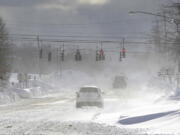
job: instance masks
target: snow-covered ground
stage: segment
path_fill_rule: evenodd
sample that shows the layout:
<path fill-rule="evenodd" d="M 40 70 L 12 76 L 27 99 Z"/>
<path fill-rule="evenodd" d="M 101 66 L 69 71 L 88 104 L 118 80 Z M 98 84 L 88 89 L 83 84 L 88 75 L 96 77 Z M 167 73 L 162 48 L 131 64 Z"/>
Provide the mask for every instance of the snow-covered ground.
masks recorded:
<path fill-rule="evenodd" d="M 127 95 L 123 92 L 119 94 L 125 98 L 119 98 L 119 96 L 114 96 L 110 94 L 104 94 L 104 108 L 102 109 L 94 107 L 85 107 L 81 109 L 75 109 L 75 94 L 66 93 L 62 93 L 50 95 L 39 98 L 28 99 L 22 100 L 13 104 L 5 105 L 0 105 L 0 135 L 57 135 L 55 134 L 62 135 L 103 135 L 128 134 L 179 134 L 180 132 L 179 126 L 180 122 L 180 112 L 179 107 L 180 103 L 178 101 L 172 100 L 163 99 L 155 102 L 150 100 L 144 100 L 147 95 L 143 98 L 132 97 L 129 99 L 126 98 Z"/>
<path fill-rule="evenodd" d="M 179 89 L 175 88 L 176 84 L 171 83 L 154 75 L 156 71 L 151 72 L 151 70 L 146 68 L 146 64 L 139 65 L 134 62 L 133 69 L 125 67 L 130 67 L 126 62 L 119 67 L 114 65 L 110 68 L 106 68 L 101 71 L 89 68 L 89 72 L 81 71 L 81 69 L 75 70 L 63 70 L 61 74 L 59 75 L 55 73 L 41 78 L 32 83 L 32 87 L 26 88 L 17 88 L 13 86 L 7 88 L 0 91 L 0 97 L 1 101 L 0 110 L 0 135 L 78 135 L 100 135 L 139 134 L 180 134 L 179 124 L 180 126 L 180 98 Z M 85 107 L 81 109 L 75 109 L 76 92 L 80 87 L 87 84 L 88 85 L 95 85 L 101 88 L 104 93 L 104 108 L 89 107 Z M 124 72 L 128 79 L 128 88 L 123 90 L 117 89 L 112 89 L 113 77 Z M 138 71 L 143 65 L 145 70 Z M 14 83 L 18 80 L 14 79 Z"/>

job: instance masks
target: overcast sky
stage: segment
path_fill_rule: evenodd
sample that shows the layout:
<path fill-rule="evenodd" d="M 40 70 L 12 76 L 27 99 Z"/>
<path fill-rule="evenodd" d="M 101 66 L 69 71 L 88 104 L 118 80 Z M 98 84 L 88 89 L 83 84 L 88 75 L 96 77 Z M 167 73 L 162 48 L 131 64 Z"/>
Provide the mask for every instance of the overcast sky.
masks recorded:
<path fill-rule="evenodd" d="M 130 35 L 134 35 L 146 33 L 150 32 L 150 31 L 154 17 L 146 15 L 139 14 L 133 15 L 128 14 L 129 11 L 138 10 L 142 11 L 155 12 L 153 13 L 159 12 L 162 4 L 166 4 L 169 0 L 0 0 L 0 15 L 5 21 L 7 25 L 8 29 L 10 33 L 32 34 L 49 35 L 91 35 L 89 36 L 104 35 L 115 36 L 119 35 L 123 36 Z"/>

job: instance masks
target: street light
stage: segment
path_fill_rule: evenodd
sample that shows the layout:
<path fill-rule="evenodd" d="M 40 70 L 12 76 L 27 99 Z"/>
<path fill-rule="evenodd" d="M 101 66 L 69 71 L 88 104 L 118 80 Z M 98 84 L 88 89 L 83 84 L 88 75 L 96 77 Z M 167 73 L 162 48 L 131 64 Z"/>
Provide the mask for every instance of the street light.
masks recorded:
<path fill-rule="evenodd" d="M 160 14 L 153 13 L 144 11 L 130 11 L 129 14 L 143 14 L 155 16 L 162 17 L 164 20 L 164 22 L 168 22 L 176 24 L 178 34 L 180 31 L 178 28 L 180 23 L 180 20 L 178 19 L 177 19 L 170 17 Z M 166 30 L 166 24 L 164 24 L 165 26 L 165 32 Z"/>
<path fill-rule="evenodd" d="M 140 13 L 141 14 L 145 14 L 149 15 L 156 16 L 168 19 L 170 20 L 165 20 L 169 22 L 174 22 L 174 20 L 178 20 L 164 15 L 160 14 L 153 13 L 144 11 L 130 11 L 129 14 L 136 14 Z"/>
<path fill-rule="evenodd" d="M 163 17 L 170 19 L 171 20 L 173 19 L 164 15 L 158 14 L 153 13 L 144 11 L 130 11 L 129 14 L 138 14 L 136 13 L 144 14 L 148 14 L 149 15 L 162 17 L 165 18 Z"/>

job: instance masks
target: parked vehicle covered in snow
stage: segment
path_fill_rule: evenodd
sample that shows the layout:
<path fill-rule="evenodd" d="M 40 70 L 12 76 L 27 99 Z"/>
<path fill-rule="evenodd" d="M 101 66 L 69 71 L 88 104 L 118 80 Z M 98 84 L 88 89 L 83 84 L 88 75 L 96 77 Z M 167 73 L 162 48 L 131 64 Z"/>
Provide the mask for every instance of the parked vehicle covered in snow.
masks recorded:
<path fill-rule="evenodd" d="M 100 89 L 94 86 L 83 86 L 85 87 L 81 87 L 79 91 L 75 94 L 77 94 L 76 97 L 76 107 L 79 108 L 85 106 L 96 106 L 101 108 L 102 106 L 103 108 L 103 102 L 102 93 Z"/>

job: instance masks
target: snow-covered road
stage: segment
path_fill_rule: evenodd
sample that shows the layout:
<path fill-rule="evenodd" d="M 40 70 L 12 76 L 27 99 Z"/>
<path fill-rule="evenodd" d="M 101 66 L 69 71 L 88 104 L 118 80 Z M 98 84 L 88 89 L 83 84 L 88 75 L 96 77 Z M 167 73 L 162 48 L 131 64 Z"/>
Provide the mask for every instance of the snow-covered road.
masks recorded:
<path fill-rule="evenodd" d="M 138 105 L 137 99 L 135 104 L 132 103 L 135 101 L 120 99 L 117 97 L 105 96 L 104 101 L 104 108 L 100 109 L 95 107 L 90 108 L 86 107 L 81 109 L 75 109 L 75 94 L 57 94 L 55 95 L 51 95 L 44 97 L 25 100 L 9 105 L 0 105 L 0 135 L 59 135 L 63 134 L 68 135 L 101 135 L 138 134 L 155 133 L 174 134 L 180 133 L 178 129 L 180 112 L 178 109 L 178 102 L 173 102 L 168 104 L 165 102 L 156 105 L 150 104 Z M 171 124 L 176 121 L 174 125 Z"/>

